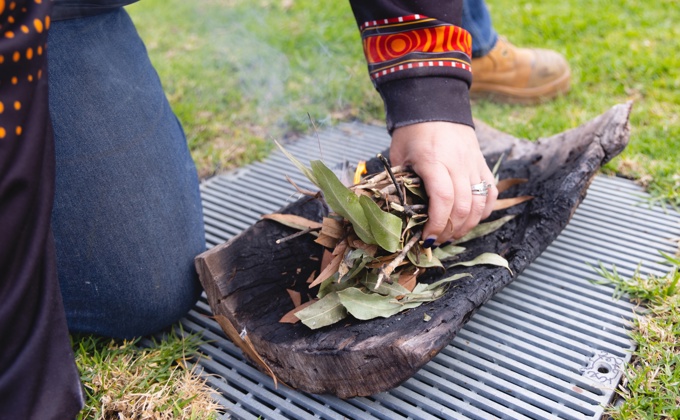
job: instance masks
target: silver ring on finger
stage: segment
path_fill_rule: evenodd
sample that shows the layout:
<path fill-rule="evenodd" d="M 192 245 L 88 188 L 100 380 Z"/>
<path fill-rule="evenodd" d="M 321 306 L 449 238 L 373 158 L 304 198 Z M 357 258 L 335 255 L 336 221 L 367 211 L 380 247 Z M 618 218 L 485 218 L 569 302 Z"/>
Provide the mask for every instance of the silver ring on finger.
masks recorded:
<path fill-rule="evenodd" d="M 476 184 L 471 185 L 472 194 L 474 195 L 487 196 L 488 194 L 488 188 L 492 185 L 490 184 L 489 184 L 484 181 L 483 181 Z"/>

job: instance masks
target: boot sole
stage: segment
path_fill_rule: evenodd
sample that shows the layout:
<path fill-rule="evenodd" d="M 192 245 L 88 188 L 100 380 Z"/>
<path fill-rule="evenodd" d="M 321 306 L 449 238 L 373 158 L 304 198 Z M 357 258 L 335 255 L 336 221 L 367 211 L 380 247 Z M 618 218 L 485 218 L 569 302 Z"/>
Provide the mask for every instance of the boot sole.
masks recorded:
<path fill-rule="evenodd" d="M 568 71 L 557 79 L 548 84 L 532 88 L 518 88 L 505 85 L 501 85 L 490 83 L 473 83 L 470 92 L 471 99 L 488 99 L 493 101 L 510 104 L 515 104 L 530 105 L 542 103 L 564 94 L 568 92 L 570 88 L 571 73 Z"/>

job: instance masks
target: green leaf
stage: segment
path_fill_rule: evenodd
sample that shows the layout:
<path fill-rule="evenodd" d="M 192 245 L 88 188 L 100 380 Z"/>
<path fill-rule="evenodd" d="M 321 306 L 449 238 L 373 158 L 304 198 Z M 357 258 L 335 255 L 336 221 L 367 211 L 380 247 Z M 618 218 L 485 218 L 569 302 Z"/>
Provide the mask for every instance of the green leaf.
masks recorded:
<path fill-rule="evenodd" d="M 338 292 L 331 292 L 317 302 L 301 310 L 295 314 L 305 325 L 311 329 L 316 329 L 333 324 L 343 319 L 347 316 L 347 311 L 340 301 Z"/>
<path fill-rule="evenodd" d="M 378 274 L 372 273 L 367 273 L 367 275 L 363 282 L 370 291 L 386 296 L 391 296 L 393 297 L 402 295 L 406 295 L 410 293 L 410 291 L 396 282 L 390 284 L 384 281 L 380 285 L 377 289 L 375 287 L 377 283 Z"/>
<path fill-rule="evenodd" d="M 423 253 L 421 253 L 419 258 L 416 258 L 415 252 L 411 249 L 407 254 L 407 256 L 410 262 L 417 267 L 426 268 L 438 267 L 443 268 L 443 265 L 439 259 L 433 253 L 432 260 L 428 262 L 427 256 Z"/>
<path fill-rule="evenodd" d="M 368 244 L 377 244 L 377 243 L 371 232 L 368 220 L 359 201 L 359 197 L 341 183 L 337 176 L 320 161 L 313 161 L 311 164 L 312 170 L 318 182 L 319 188 L 323 191 L 325 199 L 329 206 L 336 212 L 351 222 L 358 237 L 364 242 Z"/>
<path fill-rule="evenodd" d="M 498 173 L 501 163 L 502 162 L 505 155 L 505 152 L 503 152 L 498 159 L 495 164 L 492 170 L 492 173 L 496 181 L 496 184 L 498 181 Z"/>
<path fill-rule="evenodd" d="M 503 267 L 509 270 L 512 275 L 512 270 L 510 270 L 509 265 L 507 260 L 501 256 L 495 253 L 483 253 L 478 256 L 474 259 L 470 261 L 460 262 L 449 265 L 447 268 L 458 266 L 471 266 L 482 265 L 486 264 L 489 265 L 493 265 Z"/>
<path fill-rule="evenodd" d="M 362 196 L 358 199 L 368 221 L 371 232 L 378 245 L 390 253 L 396 252 L 400 247 L 401 230 L 403 225 L 401 218 L 382 210 L 373 200 L 366 196 Z"/>
<path fill-rule="evenodd" d="M 274 140 L 275 143 L 284 154 L 303 174 L 313 183 L 320 188 L 319 184 L 313 172 L 302 163 L 283 147 L 278 141 Z"/>
<path fill-rule="evenodd" d="M 336 272 L 331 276 L 323 281 L 319 286 L 319 290 L 317 293 L 317 298 L 321 299 L 326 295 L 334 291 L 337 291 L 336 285 L 339 283 L 337 282 L 339 274 Z"/>
<path fill-rule="evenodd" d="M 466 235 L 458 240 L 453 241 L 454 245 L 466 242 L 486 235 L 497 230 L 506 223 L 515 217 L 515 215 L 508 215 L 493 221 L 479 224 Z"/>
<path fill-rule="evenodd" d="M 416 186 L 406 183 L 405 186 L 411 193 L 423 199 L 427 198 L 425 190 L 422 186 Z"/>
<path fill-rule="evenodd" d="M 445 260 L 443 259 L 451 258 L 465 251 L 465 249 L 467 248 L 453 245 L 447 245 L 449 246 L 436 248 L 432 254 L 440 260 Z"/>
<path fill-rule="evenodd" d="M 431 284 L 428 284 L 425 290 L 434 290 L 446 284 L 460 279 L 466 277 L 471 277 L 471 273 L 460 273 L 453 275 L 440 280 Z"/>
<path fill-rule="evenodd" d="M 444 288 L 439 288 L 432 290 L 428 290 L 422 291 L 418 293 L 410 293 L 399 301 L 405 304 L 430 302 L 435 300 L 439 298 L 444 294 L 445 290 Z"/>
<path fill-rule="evenodd" d="M 349 288 L 339 292 L 338 293 L 340 301 L 351 315 L 360 320 L 366 320 L 381 317 L 387 318 L 404 310 L 419 306 L 422 302 L 414 302 L 406 304 L 402 304 L 395 301 L 393 297 L 389 296 L 384 296 L 374 293 L 365 293 L 357 288 Z"/>
<path fill-rule="evenodd" d="M 374 258 L 367 254 L 365 250 L 361 249 L 356 249 L 347 254 L 346 261 L 351 268 L 340 280 L 340 282 L 344 282 L 357 276 L 365 267 L 368 263 L 374 260 Z"/>

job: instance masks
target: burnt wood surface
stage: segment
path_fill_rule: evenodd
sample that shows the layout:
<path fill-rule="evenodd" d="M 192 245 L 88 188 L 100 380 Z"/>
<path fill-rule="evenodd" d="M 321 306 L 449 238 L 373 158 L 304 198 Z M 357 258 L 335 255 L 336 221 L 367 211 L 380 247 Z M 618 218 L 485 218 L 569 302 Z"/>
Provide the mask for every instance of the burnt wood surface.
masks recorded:
<path fill-rule="evenodd" d="M 492 234 L 468 243 L 466 254 L 459 259 L 470 259 L 483 252 L 497 252 L 508 260 L 512 271 L 492 266 L 463 267 L 474 276 L 460 280 L 440 299 L 386 319 L 359 321 L 349 318 L 337 324 L 312 331 L 302 324 L 284 324 L 277 321 L 294 306 L 286 290 L 292 288 L 308 294 L 306 280 L 318 267 L 322 251 L 309 234 L 277 245 L 276 240 L 295 232 L 270 220 L 261 220 L 233 239 L 197 256 L 196 266 L 214 315 L 230 338 L 263 370 L 289 386 L 312 393 L 329 393 L 344 398 L 373 394 L 395 387 L 411 376 L 448 344 L 479 307 L 508 284 L 539 256 L 564 228 L 585 196 L 588 186 L 600 167 L 623 150 L 628 140 L 628 121 L 631 104 L 621 104 L 578 128 L 534 142 L 515 138 L 476 121 L 477 135 L 488 162 L 493 165 L 501 154 L 505 156 L 499 172 L 501 178 L 528 178 L 528 183 L 514 186 L 500 197 L 532 195 L 535 199 L 506 210 L 492 213 L 491 220 L 510 213 L 518 216 Z M 319 200 L 305 197 L 280 211 L 319 220 L 329 211 Z M 433 281 L 444 276 L 444 272 L 430 272 L 426 281 Z M 428 322 L 423 321 L 425 313 L 431 317 Z"/>

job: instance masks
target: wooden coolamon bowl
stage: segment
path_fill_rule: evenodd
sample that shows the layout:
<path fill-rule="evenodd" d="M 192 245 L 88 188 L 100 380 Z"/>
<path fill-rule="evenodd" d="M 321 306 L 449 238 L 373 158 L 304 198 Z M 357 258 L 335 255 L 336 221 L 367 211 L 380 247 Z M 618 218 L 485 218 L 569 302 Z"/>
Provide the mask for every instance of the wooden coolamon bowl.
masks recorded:
<path fill-rule="evenodd" d="M 474 276 L 459 281 L 440 299 L 386 319 L 382 318 L 366 321 L 348 320 L 312 331 L 302 324 L 284 324 L 277 321 L 294 306 L 286 290 L 291 287 L 305 292 L 307 278 L 318 266 L 322 248 L 308 235 L 279 244 L 275 240 L 291 234 L 293 230 L 271 221 L 261 220 L 235 238 L 198 256 L 196 266 L 214 315 L 228 336 L 263 370 L 289 386 L 312 393 L 329 393 L 344 398 L 369 395 L 391 389 L 410 377 L 449 343 L 478 308 L 521 273 L 561 232 L 585 196 L 588 186 L 600 167 L 623 150 L 628 140 L 631 103 L 615 106 L 606 113 L 575 129 L 535 142 L 518 139 L 478 122 L 476 131 L 485 156 L 491 165 L 504 153 L 499 178 L 527 178 L 529 182 L 513 187 L 503 194 L 509 196 L 532 195 L 534 200 L 492 214 L 492 219 L 508 214 L 516 214 L 515 218 L 494 233 L 469 243 L 462 261 L 484 252 L 497 252 L 508 260 L 513 274 L 503 268 L 488 266 L 465 268 Z M 321 202 L 306 197 L 280 210 L 320 221 L 329 209 Z M 430 275 L 432 281 L 444 276 L 443 272 Z M 425 313 L 432 318 L 424 322 Z"/>

